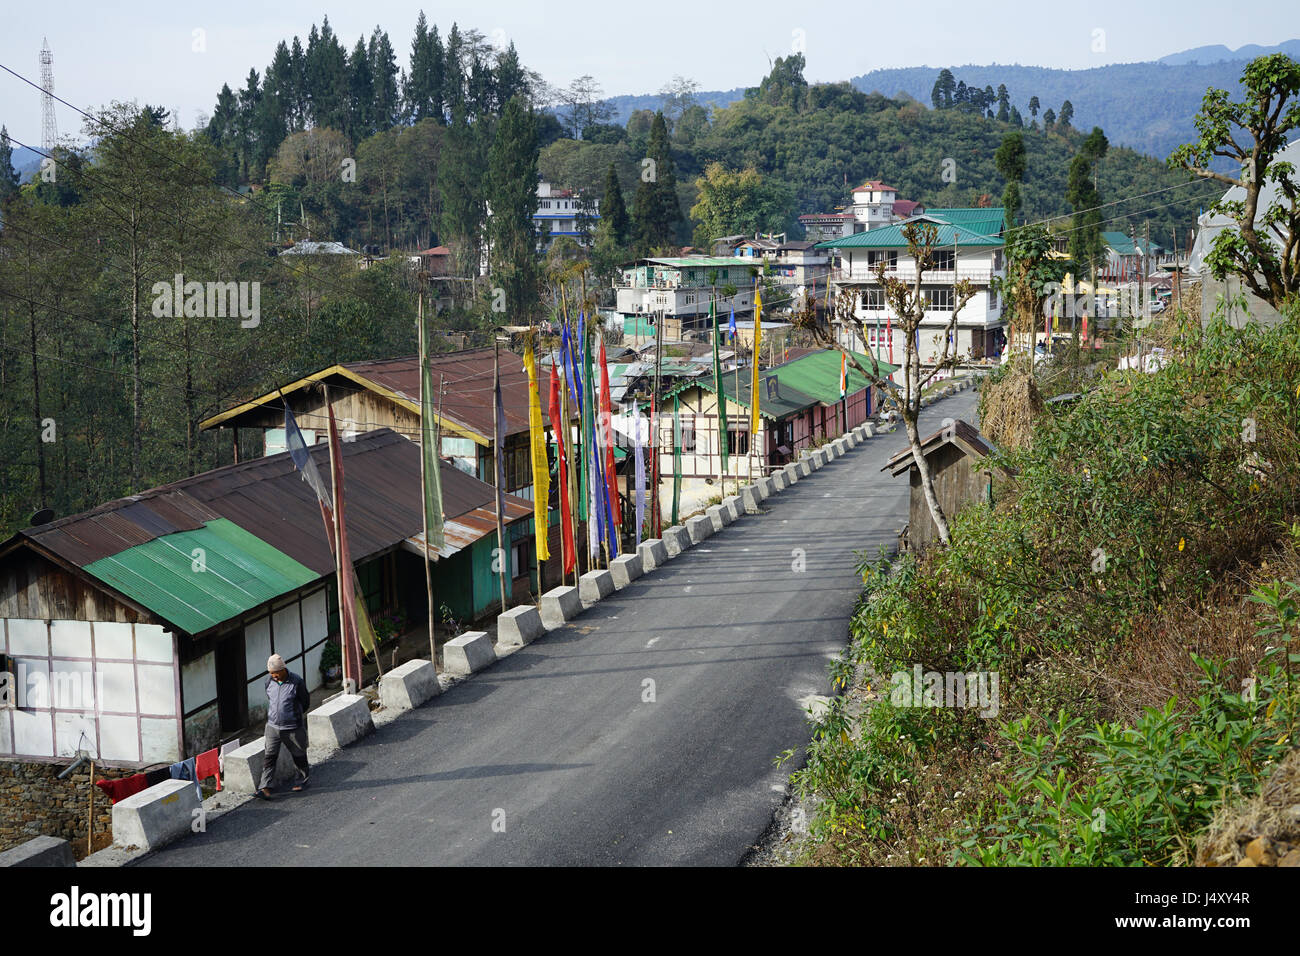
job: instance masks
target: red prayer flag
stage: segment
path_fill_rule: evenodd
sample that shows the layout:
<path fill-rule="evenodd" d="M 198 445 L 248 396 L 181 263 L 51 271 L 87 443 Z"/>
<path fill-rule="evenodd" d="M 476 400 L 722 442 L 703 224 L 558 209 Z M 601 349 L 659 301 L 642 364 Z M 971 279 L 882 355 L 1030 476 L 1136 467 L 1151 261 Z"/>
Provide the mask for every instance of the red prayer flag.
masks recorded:
<path fill-rule="evenodd" d="M 600 340 L 599 358 L 601 377 L 601 417 L 603 425 L 605 450 L 605 471 L 608 497 L 613 523 L 616 527 L 621 525 L 621 510 L 617 488 L 617 479 L 615 468 L 611 397 L 604 339 Z"/>
<path fill-rule="evenodd" d="M 567 423 L 562 418 L 559 383 L 556 374 L 555 364 L 552 364 L 550 378 L 549 403 L 549 417 L 556 437 L 557 447 L 563 564 L 563 573 L 567 574 L 573 572 L 576 566 L 576 552 L 570 517 L 571 508 L 568 491 L 568 471 L 566 441 Z"/>

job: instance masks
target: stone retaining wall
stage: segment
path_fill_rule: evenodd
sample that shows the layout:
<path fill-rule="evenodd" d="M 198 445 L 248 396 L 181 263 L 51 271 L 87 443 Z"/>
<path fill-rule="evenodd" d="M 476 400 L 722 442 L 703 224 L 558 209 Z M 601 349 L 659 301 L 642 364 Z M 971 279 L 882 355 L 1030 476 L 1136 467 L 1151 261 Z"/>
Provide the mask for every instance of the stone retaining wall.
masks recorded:
<path fill-rule="evenodd" d="M 90 787 L 88 764 L 83 764 L 67 780 L 58 780 L 57 776 L 71 761 L 57 763 L 0 761 L 0 851 L 11 849 L 37 836 L 51 836 L 68 839 L 78 859 L 85 855 Z M 102 835 L 112 833 L 111 799 L 95 788 L 95 824 L 96 846 L 101 845 Z M 95 767 L 95 779 L 115 779 L 136 774 L 132 769 L 117 770 Z"/>

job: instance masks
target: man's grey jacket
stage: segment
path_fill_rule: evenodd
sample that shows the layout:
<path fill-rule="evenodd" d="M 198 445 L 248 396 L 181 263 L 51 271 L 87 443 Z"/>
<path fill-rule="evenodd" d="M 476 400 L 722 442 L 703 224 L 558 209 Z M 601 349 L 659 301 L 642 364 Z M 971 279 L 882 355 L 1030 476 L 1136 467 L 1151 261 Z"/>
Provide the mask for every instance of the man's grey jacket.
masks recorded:
<path fill-rule="evenodd" d="M 310 696 L 303 679 L 290 671 L 284 682 L 280 683 L 269 675 L 265 686 L 269 702 L 267 720 L 267 724 L 280 730 L 291 730 L 303 725 L 304 714 L 310 702 Z"/>

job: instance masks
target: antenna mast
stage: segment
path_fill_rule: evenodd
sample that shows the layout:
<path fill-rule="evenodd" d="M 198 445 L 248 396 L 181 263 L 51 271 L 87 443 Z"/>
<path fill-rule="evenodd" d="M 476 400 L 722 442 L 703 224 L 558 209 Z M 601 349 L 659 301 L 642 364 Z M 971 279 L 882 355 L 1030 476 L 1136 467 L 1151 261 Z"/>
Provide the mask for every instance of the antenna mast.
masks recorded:
<path fill-rule="evenodd" d="M 53 58 L 47 40 L 43 38 L 43 45 L 39 55 L 42 96 L 42 151 L 48 155 L 56 144 L 58 137 L 54 106 Z"/>

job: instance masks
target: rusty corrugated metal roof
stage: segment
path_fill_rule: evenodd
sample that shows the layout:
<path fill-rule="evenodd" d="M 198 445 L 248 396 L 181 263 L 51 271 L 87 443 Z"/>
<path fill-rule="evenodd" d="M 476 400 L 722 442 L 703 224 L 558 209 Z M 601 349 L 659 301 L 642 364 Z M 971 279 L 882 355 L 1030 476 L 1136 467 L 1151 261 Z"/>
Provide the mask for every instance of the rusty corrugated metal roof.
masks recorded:
<path fill-rule="evenodd" d="M 448 386 L 442 402 L 442 415 L 488 438 L 493 434 L 492 394 L 493 386 L 493 348 L 480 348 L 429 356 L 434 389 L 444 380 Z M 343 367 L 359 376 L 401 396 L 418 406 L 420 389 L 418 355 L 403 358 L 344 363 Z M 500 350 L 500 360 L 502 400 L 505 413 L 507 436 L 528 431 L 528 377 L 521 357 L 507 350 Z M 546 407 L 543 401 L 543 420 L 546 421 Z"/>
<path fill-rule="evenodd" d="M 323 577 L 333 572 L 333 561 L 323 527 L 318 503 L 286 452 L 225 467 L 99 506 L 91 511 L 19 532 L 14 538 L 27 538 L 79 568 L 177 531 L 192 531 L 217 518 L 227 519 Z M 349 544 L 354 563 L 397 546 L 423 529 L 419 447 L 389 429 L 379 429 L 342 444 Z M 441 478 L 446 520 L 464 523 L 466 535 L 495 529 L 492 507 L 494 488 L 442 461 Z M 511 523 L 532 516 L 532 502 L 506 494 L 506 522 Z M 309 449 L 323 475 L 329 475 L 328 445 L 323 442 Z"/>
<path fill-rule="evenodd" d="M 347 388 L 366 387 L 397 402 L 416 414 L 420 414 L 420 389 L 418 355 L 345 363 L 324 369 L 274 391 L 213 416 L 200 423 L 201 428 L 235 424 L 241 416 L 269 404 L 278 409 L 283 407 L 283 397 L 319 381 L 341 382 Z M 493 348 L 480 348 L 430 355 L 434 389 L 445 381 L 446 392 L 442 399 L 442 417 L 490 443 L 493 433 Z M 500 350 L 501 385 L 507 437 L 528 432 L 528 381 L 522 358 L 507 350 Z M 548 422 L 546 397 L 542 394 L 542 423 Z"/>

